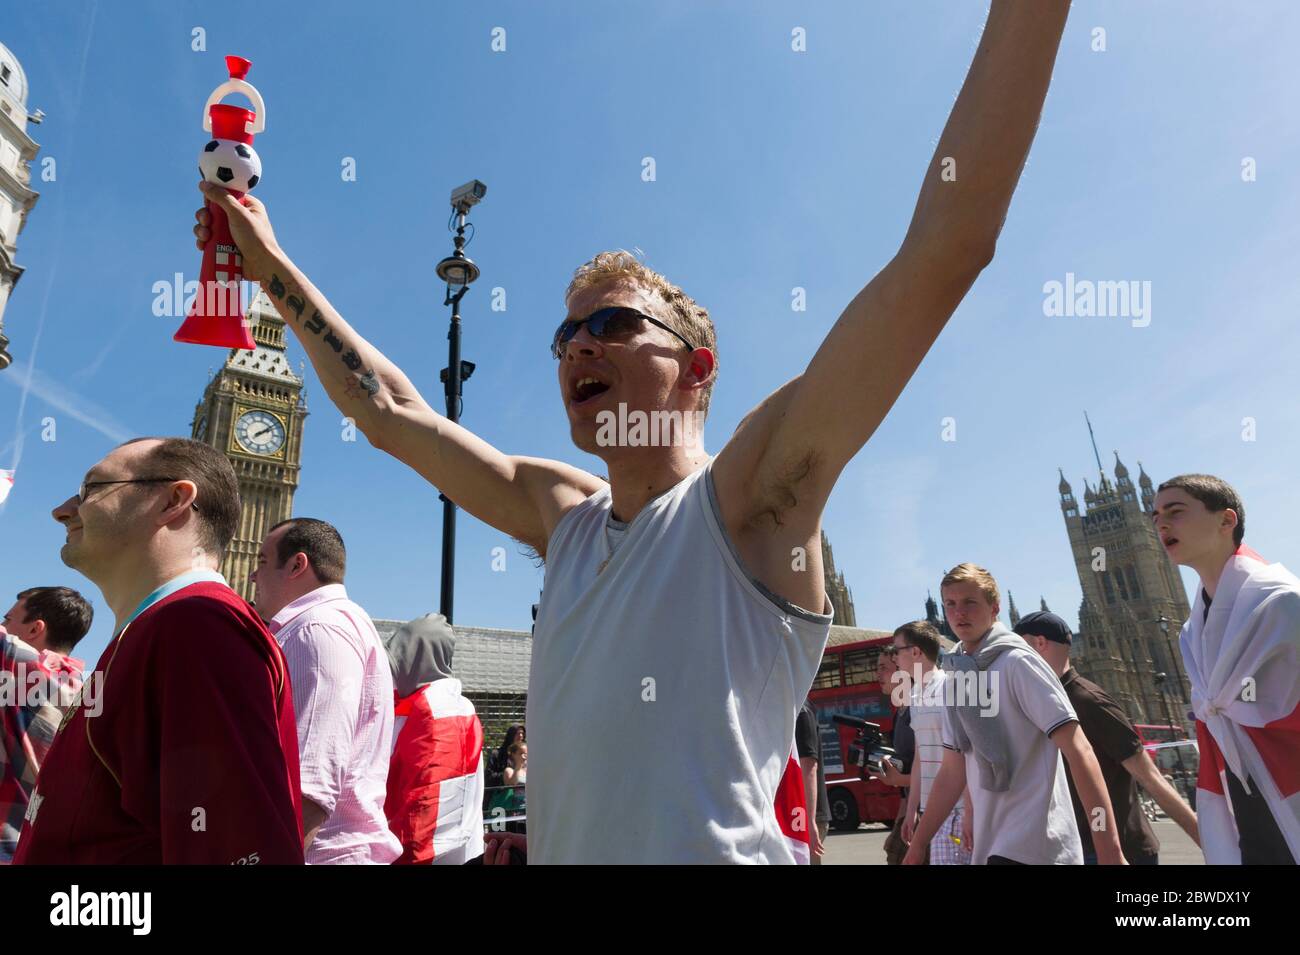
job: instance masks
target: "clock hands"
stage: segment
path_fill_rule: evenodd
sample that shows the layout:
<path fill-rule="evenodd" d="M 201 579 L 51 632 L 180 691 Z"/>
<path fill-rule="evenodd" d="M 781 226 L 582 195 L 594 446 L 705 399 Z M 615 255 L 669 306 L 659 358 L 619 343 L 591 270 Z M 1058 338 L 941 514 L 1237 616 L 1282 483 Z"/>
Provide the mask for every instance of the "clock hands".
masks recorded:
<path fill-rule="evenodd" d="M 241 439 L 250 447 L 255 445 L 258 447 L 269 446 L 271 442 L 275 441 L 277 436 L 277 422 L 266 422 L 262 420 L 245 420 L 241 424 Z"/>

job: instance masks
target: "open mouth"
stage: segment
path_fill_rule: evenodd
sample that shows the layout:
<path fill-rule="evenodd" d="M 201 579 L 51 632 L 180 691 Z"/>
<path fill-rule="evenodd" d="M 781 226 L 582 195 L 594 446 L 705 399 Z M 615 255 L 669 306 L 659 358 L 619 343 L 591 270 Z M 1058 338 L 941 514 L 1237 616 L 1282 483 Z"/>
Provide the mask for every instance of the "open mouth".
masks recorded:
<path fill-rule="evenodd" d="M 1162 539 L 1163 544 L 1166 548 L 1170 548 L 1174 546 L 1178 543 L 1178 539 L 1173 537 L 1167 537 Z"/>
<path fill-rule="evenodd" d="M 583 405 L 598 398 L 610 389 L 610 385 L 592 376 L 584 376 L 575 380 L 570 389 L 569 399 L 571 404 L 576 406 Z"/>

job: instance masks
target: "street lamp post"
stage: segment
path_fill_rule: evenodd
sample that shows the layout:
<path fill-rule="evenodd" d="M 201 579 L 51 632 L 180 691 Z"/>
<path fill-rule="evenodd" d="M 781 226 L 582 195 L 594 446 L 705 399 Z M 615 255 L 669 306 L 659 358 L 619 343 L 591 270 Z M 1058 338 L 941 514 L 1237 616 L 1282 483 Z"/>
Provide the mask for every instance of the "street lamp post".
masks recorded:
<path fill-rule="evenodd" d="M 1154 676 L 1157 691 L 1163 699 L 1167 718 L 1172 729 L 1181 729 L 1181 722 L 1175 727 L 1171 708 L 1170 695 L 1167 690 L 1168 676 L 1165 672 L 1157 672 Z M 1175 747 L 1175 754 L 1178 762 L 1179 780 L 1184 787 L 1189 783 L 1181 745 Z M 1174 741 L 1178 741 L 1176 736 Z"/>
<path fill-rule="evenodd" d="M 456 223 L 453 254 L 438 262 L 435 273 L 447 284 L 444 305 L 451 305 L 452 311 L 448 335 L 449 347 L 448 365 L 440 374 L 446 400 L 447 418 L 454 423 L 459 421 L 462 404 L 462 383 L 468 379 L 474 370 L 473 363 L 461 360 L 461 325 L 459 304 L 471 285 L 480 275 L 480 269 L 464 254 L 466 219 L 469 209 L 484 197 L 487 187 L 477 179 L 452 191 L 451 202 Z M 440 611 L 450 625 L 453 621 L 455 530 L 456 506 L 444 493 L 438 495 L 443 504 L 443 518 Z"/>
<path fill-rule="evenodd" d="M 1173 668 L 1174 676 L 1177 680 L 1179 697 L 1182 703 L 1187 703 L 1184 687 L 1184 676 L 1180 668 L 1178 656 L 1173 653 L 1172 646 L 1170 642 L 1170 620 L 1162 613 L 1158 618 L 1157 623 L 1164 636 L 1169 661 Z"/>
<path fill-rule="evenodd" d="M 1137 685 L 1141 698 L 1139 702 L 1144 712 L 1154 719 L 1157 715 L 1148 694 L 1147 684 L 1141 677 L 1141 670 L 1139 665 L 1137 640 L 1141 632 L 1137 619 L 1128 608 L 1121 605 L 1123 612 L 1123 619 L 1132 629 L 1132 639 L 1121 626 L 1116 628 L 1120 631 L 1117 638 L 1121 652 L 1127 651 L 1129 668 Z"/>

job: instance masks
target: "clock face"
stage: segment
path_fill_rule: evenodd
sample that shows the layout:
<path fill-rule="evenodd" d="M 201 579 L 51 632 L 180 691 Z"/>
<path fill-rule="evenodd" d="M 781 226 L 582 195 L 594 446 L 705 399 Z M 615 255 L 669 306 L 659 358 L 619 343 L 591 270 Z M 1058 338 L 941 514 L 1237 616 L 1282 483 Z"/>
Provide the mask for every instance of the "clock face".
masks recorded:
<path fill-rule="evenodd" d="M 249 452 L 264 455 L 272 455 L 278 452 L 284 445 L 286 437 L 284 426 L 278 418 L 266 411 L 256 410 L 246 412 L 238 418 L 235 427 L 235 435 L 240 445 Z"/>

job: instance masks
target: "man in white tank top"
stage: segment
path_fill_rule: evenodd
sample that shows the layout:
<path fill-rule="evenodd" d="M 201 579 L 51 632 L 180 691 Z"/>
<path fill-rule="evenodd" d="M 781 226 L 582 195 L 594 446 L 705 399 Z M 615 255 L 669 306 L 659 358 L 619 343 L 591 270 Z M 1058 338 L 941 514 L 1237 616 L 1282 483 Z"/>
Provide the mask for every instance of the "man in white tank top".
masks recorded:
<path fill-rule="evenodd" d="M 411 466 L 464 510 L 534 548 L 547 562 L 546 582 L 534 637 L 529 698 L 528 854 L 532 862 L 792 862 L 772 802 L 793 742 L 795 717 L 815 674 L 830 625 L 819 547 L 821 513 L 840 472 L 874 432 L 978 275 L 990 260 L 1041 113 L 1069 3 L 994 0 L 981 44 L 924 179 L 912 222 L 896 255 L 847 306 L 805 371 L 758 404 L 714 458 L 694 438 L 718 373 L 717 342 L 707 310 L 628 253 L 602 253 L 576 271 L 552 348 L 573 441 L 605 462 L 609 482 L 561 462 L 506 454 L 431 409 L 402 371 L 350 327 L 278 245 L 261 201 L 215 190 L 204 194 L 225 209 L 249 279 L 259 280 L 304 347 L 330 397 L 377 446 Z M 195 233 L 201 245 L 208 238 L 209 215 L 200 209 Z M 504 839 L 489 840 L 488 862 L 504 854 Z"/>

